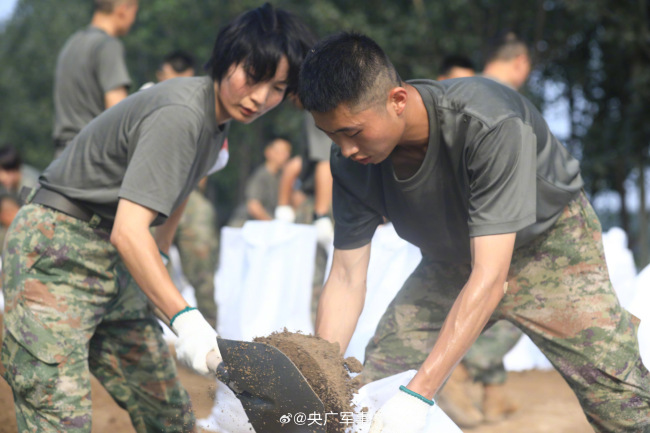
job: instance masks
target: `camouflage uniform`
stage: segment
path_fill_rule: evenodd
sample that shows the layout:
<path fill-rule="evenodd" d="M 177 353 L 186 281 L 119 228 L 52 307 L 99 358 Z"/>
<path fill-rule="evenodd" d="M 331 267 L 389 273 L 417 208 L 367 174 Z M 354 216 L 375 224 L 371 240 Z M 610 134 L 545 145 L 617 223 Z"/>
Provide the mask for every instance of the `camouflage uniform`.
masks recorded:
<path fill-rule="evenodd" d="M 90 373 L 96 376 L 120 406 L 128 411 L 136 432 L 170 432 L 193 431 L 195 421 L 188 395 L 178 380 L 173 358 L 162 337 L 162 332 L 149 308 L 146 296 L 136 285 L 109 239 L 109 232 L 95 227 L 100 218 L 95 217 L 88 223 L 36 204 L 29 204 L 22 207 L 10 228 L 4 258 L 3 281 L 6 300 L 0 371 L 13 390 L 19 432 L 91 432 L 91 400 Z"/>
<path fill-rule="evenodd" d="M 516 326 L 509 322 L 505 321 L 499 321 L 483 332 L 471 347 L 465 356 L 462 361 L 473 380 L 486 384 L 501 384 L 506 381 L 507 375 L 503 362 L 504 357 L 517 343 L 523 334 Z"/>
<path fill-rule="evenodd" d="M 201 192 L 194 190 L 189 196 L 187 204 L 182 217 L 179 223 L 174 242 L 178 248 L 184 275 L 195 290 L 198 309 L 210 324 L 216 325 L 217 317 L 217 308 L 214 297 L 214 278 L 218 262 L 218 248 L 219 244 L 216 226 L 216 213 L 213 206 Z"/>
<path fill-rule="evenodd" d="M 509 289 L 490 320 L 506 319 L 524 331 L 546 355 L 575 392 L 590 423 L 597 432 L 650 432 L 650 375 L 641 362 L 637 338 L 638 320 L 620 306 L 610 283 L 603 252 L 600 223 L 583 193 L 578 198 L 569 203 L 554 226 L 530 243 L 516 250 L 513 256 L 508 279 Z M 366 363 L 363 375 L 366 382 L 409 369 L 418 369 L 432 349 L 445 318 L 471 271 L 469 265 L 456 266 L 432 261 L 425 256 L 420 264 L 406 282 L 382 318 L 374 336 L 366 350 Z"/>

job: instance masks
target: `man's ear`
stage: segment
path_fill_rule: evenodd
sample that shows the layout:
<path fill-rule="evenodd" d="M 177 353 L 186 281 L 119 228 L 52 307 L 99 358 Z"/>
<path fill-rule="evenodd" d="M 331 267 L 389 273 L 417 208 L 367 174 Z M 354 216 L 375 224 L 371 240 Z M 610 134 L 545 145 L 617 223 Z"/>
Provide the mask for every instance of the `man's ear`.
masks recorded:
<path fill-rule="evenodd" d="M 388 96 L 388 101 L 389 107 L 391 107 L 398 116 L 402 114 L 405 109 L 408 98 L 408 93 L 405 88 L 400 86 L 401 87 L 395 87 L 390 90 Z"/>

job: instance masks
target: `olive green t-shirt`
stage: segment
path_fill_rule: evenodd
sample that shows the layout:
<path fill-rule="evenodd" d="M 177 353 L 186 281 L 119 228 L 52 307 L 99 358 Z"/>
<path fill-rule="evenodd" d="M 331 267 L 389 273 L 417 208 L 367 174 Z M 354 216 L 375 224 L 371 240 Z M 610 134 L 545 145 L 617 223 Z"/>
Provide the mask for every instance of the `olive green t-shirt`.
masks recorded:
<path fill-rule="evenodd" d="M 337 146 L 332 146 L 331 165 L 334 179 L 333 204 L 335 223 L 335 247 L 342 249 L 357 248 L 369 243 L 383 216 L 391 220 L 400 236 L 420 248 L 424 253 L 442 262 L 467 263 L 471 260 L 469 237 L 517 232 L 516 247 L 526 244 L 553 225 L 566 205 L 579 194 L 583 184 L 578 163 L 552 134 L 540 113 L 527 99 L 515 91 L 485 78 L 477 77 L 438 82 L 427 80 L 409 81 L 421 95 L 428 114 L 430 136 L 425 158 L 417 171 L 411 178 L 400 180 L 395 174 L 390 157 L 379 164 L 365 166 L 343 157 Z"/>
<path fill-rule="evenodd" d="M 261 164 L 253 173 L 247 182 L 245 193 L 245 200 L 258 200 L 262 205 L 267 213 L 272 216 L 277 205 L 280 179 L 282 173 L 279 171 L 274 174 L 269 172 L 265 164 Z M 250 214 L 246 216 L 250 219 Z"/>
<path fill-rule="evenodd" d="M 120 40 L 92 25 L 78 31 L 68 39 L 58 56 L 54 84 L 54 94 L 55 116 L 53 134 L 54 139 L 63 142 L 69 141 L 88 123 L 105 110 L 105 94 L 109 91 L 124 86 L 128 87 L 131 83 L 125 62 L 123 45 Z"/>
<path fill-rule="evenodd" d="M 102 217 L 114 219 L 119 198 L 124 198 L 158 212 L 159 216 L 153 224 L 160 224 L 185 200 L 201 178 L 208 174 L 216 163 L 221 148 L 227 135 L 228 125 L 218 125 L 215 112 L 215 95 L 212 78 L 206 77 L 175 78 L 134 94 L 102 113 L 81 130 L 59 157 L 50 164 L 39 179 L 41 185 L 83 203 Z"/>

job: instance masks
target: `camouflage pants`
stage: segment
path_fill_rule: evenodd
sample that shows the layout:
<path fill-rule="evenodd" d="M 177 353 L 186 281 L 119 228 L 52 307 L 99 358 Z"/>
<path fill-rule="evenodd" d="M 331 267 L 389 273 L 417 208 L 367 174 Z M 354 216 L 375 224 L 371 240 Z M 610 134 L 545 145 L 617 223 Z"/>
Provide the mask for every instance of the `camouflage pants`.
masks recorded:
<path fill-rule="evenodd" d="M 583 193 L 579 198 L 570 203 L 554 226 L 531 243 L 515 250 L 508 277 L 509 289 L 490 320 L 506 319 L 525 332 L 549 359 L 575 392 L 590 423 L 597 432 L 650 432 L 650 375 L 641 362 L 637 338 L 638 320 L 620 306 L 609 280 L 602 247 L 600 223 L 585 197 Z M 409 369 L 418 369 L 432 349 L 447 314 L 470 274 L 470 265 L 454 266 L 433 262 L 425 256 L 388 308 L 366 350 L 366 362 L 363 375 L 366 382 Z"/>
<path fill-rule="evenodd" d="M 211 204 L 201 192 L 195 190 L 190 195 L 185 210 L 178 227 L 174 242 L 178 249 L 181 261 L 183 273 L 194 289 L 198 308 L 209 323 L 216 325 L 217 320 L 217 307 L 215 301 L 215 293 L 214 278 L 218 263 L 218 250 L 219 244 L 216 226 L 216 212 Z"/>
<path fill-rule="evenodd" d="M 137 432 L 178 432 L 194 430 L 194 417 L 188 395 L 178 380 L 174 360 L 162 336 L 162 331 L 149 309 L 146 297 L 137 286 L 109 241 L 109 233 L 87 223 L 38 205 L 28 204 L 21 209 L 9 230 L 4 257 L 3 282 L 6 301 L 0 371 L 13 390 L 19 432 L 91 432 L 91 398 L 90 373 L 96 376 L 120 406 L 128 411 Z"/>
<path fill-rule="evenodd" d="M 505 321 L 499 321 L 484 331 L 471 347 L 463 359 L 463 363 L 467 369 L 473 380 L 486 384 L 503 384 L 506 380 L 507 376 L 503 362 L 504 357 L 516 344 L 522 336 L 522 332 L 516 326 L 509 322 Z"/>

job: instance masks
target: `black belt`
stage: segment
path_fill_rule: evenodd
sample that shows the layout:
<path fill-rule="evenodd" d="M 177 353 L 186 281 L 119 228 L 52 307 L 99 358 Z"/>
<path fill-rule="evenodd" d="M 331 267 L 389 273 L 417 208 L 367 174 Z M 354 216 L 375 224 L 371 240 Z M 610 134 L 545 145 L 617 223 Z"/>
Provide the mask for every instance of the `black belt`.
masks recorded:
<path fill-rule="evenodd" d="M 104 218 L 100 218 L 96 213 L 84 206 L 79 204 L 63 195 L 57 192 L 42 187 L 37 190 L 30 203 L 36 203 L 66 214 L 82 221 L 90 223 L 96 221 L 95 227 L 111 231 L 113 225 L 113 221 Z"/>

